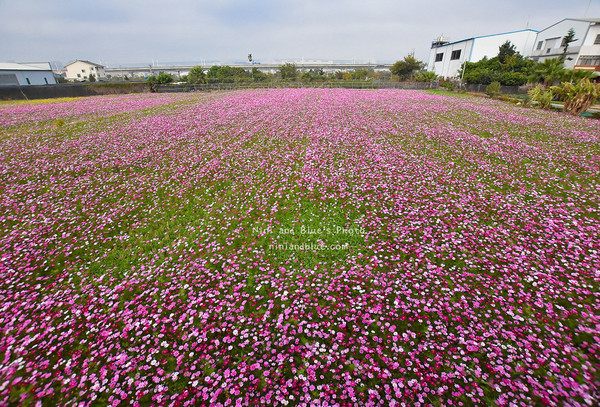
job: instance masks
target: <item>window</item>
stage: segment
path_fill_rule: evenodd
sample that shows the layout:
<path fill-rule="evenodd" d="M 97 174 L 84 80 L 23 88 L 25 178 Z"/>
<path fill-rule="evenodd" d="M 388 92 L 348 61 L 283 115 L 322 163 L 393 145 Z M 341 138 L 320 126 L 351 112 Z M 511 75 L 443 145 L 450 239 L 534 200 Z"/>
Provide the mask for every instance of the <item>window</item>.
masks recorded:
<path fill-rule="evenodd" d="M 44 77 L 44 80 L 46 84 L 49 84 L 47 79 L 48 78 Z"/>
<path fill-rule="evenodd" d="M 29 78 L 26 78 L 26 81 L 29 86 L 31 83 Z"/>
<path fill-rule="evenodd" d="M 592 56 L 589 55 L 585 56 L 581 56 L 578 61 L 576 65 L 585 66 L 600 66 L 600 56 Z"/>
<path fill-rule="evenodd" d="M 79 78 L 81 78 L 81 74 L 78 73 L 77 76 Z"/>
<path fill-rule="evenodd" d="M 543 45 L 543 41 L 539 41 L 537 45 L 536 51 L 537 50 L 541 50 Z"/>
<path fill-rule="evenodd" d="M 551 51 L 551 48 L 548 48 L 546 52 L 548 55 Z"/>
<path fill-rule="evenodd" d="M 14 74 L 0 74 L 0 85 L 19 85 L 19 82 L 16 75 Z"/>
<path fill-rule="evenodd" d="M 600 44 L 600 34 L 598 34 L 595 39 L 594 44 L 596 45 Z"/>
<path fill-rule="evenodd" d="M 85 69 L 81 69 L 81 72 L 84 73 L 85 73 Z"/>
<path fill-rule="evenodd" d="M 445 54 L 441 53 L 437 53 L 436 55 L 435 62 L 439 62 L 443 60 L 443 55 Z"/>
<path fill-rule="evenodd" d="M 461 50 L 453 50 L 451 54 L 451 60 L 455 60 L 460 59 L 461 54 Z"/>

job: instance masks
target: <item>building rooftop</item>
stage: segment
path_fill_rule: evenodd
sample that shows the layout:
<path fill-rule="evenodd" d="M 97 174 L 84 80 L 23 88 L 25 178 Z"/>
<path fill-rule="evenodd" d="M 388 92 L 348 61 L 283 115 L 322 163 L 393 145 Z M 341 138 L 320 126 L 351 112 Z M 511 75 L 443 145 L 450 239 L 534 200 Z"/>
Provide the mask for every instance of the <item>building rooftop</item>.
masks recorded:
<path fill-rule="evenodd" d="M 77 60 L 75 61 L 70 63 L 65 66 L 67 67 L 77 62 L 81 62 L 98 67 L 100 67 L 104 68 L 104 66 L 87 60 Z"/>
<path fill-rule="evenodd" d="M 47 71 L 52 70 L 48 67 L 49 68 L 42 68 L 38 66 L 25 64 L 6 62 L 0 62 L 0 70 L 11 70 L 34 71 Z"/>
<path fill-rule="evenodd" d="M 496 36 L 511 34 L 529 31 L 529 32 L 538 33 L 539 31 L 531 29 L 522 29 L 524 30 L 519 30 L 508 32 L 493 34 L 478 36 L 468 38 L 456 41 L 450 42 L 435 46 L 432 43 L 432 48 L 436 48 L 454 44 L 467 41 L 473 40 L 478 38 L 482 38 Z"/>

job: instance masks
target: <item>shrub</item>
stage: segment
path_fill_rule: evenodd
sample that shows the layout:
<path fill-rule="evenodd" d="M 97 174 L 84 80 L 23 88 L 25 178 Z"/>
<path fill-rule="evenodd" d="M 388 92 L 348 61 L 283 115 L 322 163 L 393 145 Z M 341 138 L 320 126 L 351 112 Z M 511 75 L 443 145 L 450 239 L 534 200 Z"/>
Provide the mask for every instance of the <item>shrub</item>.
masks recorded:
<path fill-rule="evenodd" d="M 524 73 L 516 72 L 503 72 L 498 76 L 498 80 L 502 85 L 507 86 L 519 86 L 524 85 L 527 81 L 527 77 Z"/>
<path fill-rule="evenodd" d="M 539 85 L 532 89 L 528 92 L 528 96 L 531 102 L 536 102 L 538 106 L 543 109 L 547 109 L 550 108 L 553 99 L 553 95 L 552 90 L 546 90 L 548 91 L 543 90 Z"/>
<path fill-rule="evenodd" d="M 151 92 L 157 92 L 158 90 L 158 82 L 156 76 L 149 76 L 146 81 L 147 84 Z"/>
<path fill-rule="evenodd" d="M 159 84 L 167 84 L 173 82 L 173 78 L 172 75 L 164 73 L 160 73 L 157 77 L 156 79 Z"/>
<path fill-rule="evenodd" d="M 423 72 L 418 72 L 414 77 L 415 81 L 420 82 L 433 82 L 437 79 L 437 75 L 433 72 L 427 71 L 421 71 Z"/>
<path fill-rule="evenodd" d="M 455 87 L 455 85 L 454 83 L 449 81 L 441 80 L 439 84 L 440 87 L 445 89 L 449 91 L 454 91 Z"/>
<path fill-rule="evenodd" d="M 186 79 L 188 83 L 192 84 L 205 83 L 207 82 L 206 74 L 201 66 L 194 66 L 189 72 Z"/>
<path fill-rule="evenodd" d="M 560 99 L 564 101 L 563 111 L 571 115 L 577 116 L 584 112 L 593 104 L 594 104 L 600 95 L 600 84 L 592 83 L 587 77 L 574 84 L 566 82 L 561 84 L 560 86 L 552 86 L 550 92 L 560 97 Z"/>
<path fill-rule="evenodd" d="M 501 90 L 501 86 L 500 82 L 494 81 L 487 86 L 485 90 L 485 94 L 491 97 L 495 97 L 500 95 L 502 94 Z"/>

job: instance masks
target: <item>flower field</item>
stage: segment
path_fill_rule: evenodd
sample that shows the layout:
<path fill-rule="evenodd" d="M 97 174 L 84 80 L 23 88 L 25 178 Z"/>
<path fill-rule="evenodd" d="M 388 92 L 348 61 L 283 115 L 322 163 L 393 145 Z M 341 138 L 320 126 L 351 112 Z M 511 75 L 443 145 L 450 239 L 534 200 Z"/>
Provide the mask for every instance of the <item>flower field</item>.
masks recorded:
<path fill-rule="evenodd" d="M 600 122 L 544 111 L 518 108 L 492 100 L 412 91 L 299 89 L 228 92 L 198 95 L 138 95 L 98 97 L 44 104 L 0 104 L 0 405 L 162 405 L 463 406 L 598 405 L 600 398 Z"/>

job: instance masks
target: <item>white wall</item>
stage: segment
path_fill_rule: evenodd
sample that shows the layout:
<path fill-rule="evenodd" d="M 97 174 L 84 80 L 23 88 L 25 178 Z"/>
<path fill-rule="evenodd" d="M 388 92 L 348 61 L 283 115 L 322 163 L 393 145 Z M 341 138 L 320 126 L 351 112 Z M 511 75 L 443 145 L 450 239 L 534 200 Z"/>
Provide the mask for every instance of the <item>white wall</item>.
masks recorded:
<path fill-rule="evenodd" d="M 473 39 L 472 39 L 462 41 L 448 44 L 431 49 L 428 66 L 428 70 L 434 72 L 439 76 L 444 77 L 457 77 L 462 64 L 466 60 L 468 60 L 470 54 L 473 46 Z M 451 60 L 452 52 L 460 49 L 460 59 Z M 443 53 L 443 60 L 435 63 L 436 54 Z"/>
<path fill-rule="evenodd" d="M 56 84 L 56 82 L 52 71 L 33 70 L 29 71 L 25 70 L 0 70 L 0 74 L 5 75 L 15 75 L 20 86 L 37 85 Z"/>
<path fill-rule="evenodd" d="M 577 40 L 569 45 L 568 50 L 567 58 L 572 58 L 571 60 L 567 59 L 565 62 L 565 68 L 573 68 L 577 61 L 583 41 L 588 37 L 587 33 L 591 22 L 574 20 L 563 20 L 539 32 L 536 39 L 531 56 L 535 61 L 542 62 L 547 59 L 560 57 L 563 52 L 563 48 L 561 47 L 562 39 L 572 27 L 575 31 L 575 37 Z M 595 38 L 591 39 L 592 45 Z M 541 42 L 541 48 L 539 48 Z"/>
<path fill-rule="evenodd" d="M 72 80 L 80 80 L 78 81 L 88 80 L 90 74 L 94 75 L 96 79 L 102 79 L 106 78 L 105 71 L 103 67 L 96 67 L 85 62 L 81 61 L 75 61 L 75 62 L 66 67 L 67 71 L 66 78 Z"/>
<path fill-rule="evenodd" d="M 442 77 L 457 77 L 462 64 L 464 61 L 475 62 L 479 61 L 485 57 L 492 58 L 498 55 L 499 47 L 507 41 L 511 42 L 519 53 L 526 56 L 530 53 L 536 38 L 536 32 L 532 30 L 525 30 L 517 32 L 485 36 L 447 44 L 430 50 L 428 70 L 433 72 Z M 461 53 L 460 59 L 456 60 L 451 60 L 451 52 L 460 49 Z M 436 54 L 444 52 L 443 60 L 439 62 L 435 62 Z"/>
<path fill-rule="evenodd" d="M 597 36 L 600 35 L 600 24 L 596 24 L 590 26 L 586 36 L 585 37 L 582 42 L 579 53 L 579 57 L 586 56 L 598 56 L 598 59 L 600 59 L 600 44 L 594 44 Z M 576 62 L 575 60 L 575 65 L 580 65 L 578 58 Z"/>
<path fill-rule="evenodd" d="M 499 47 L 507 41 L 510 41 L 521 55 L 526 56 L 530 54 L 536 39 L 536 32 L 532 30 L 525 31 L 522 31 L 497 35 L 478 37 L 475 38 L 475 42 L 469 62 L 477 62 L 487 56 L 490 59 L 498 55 Z"/>

